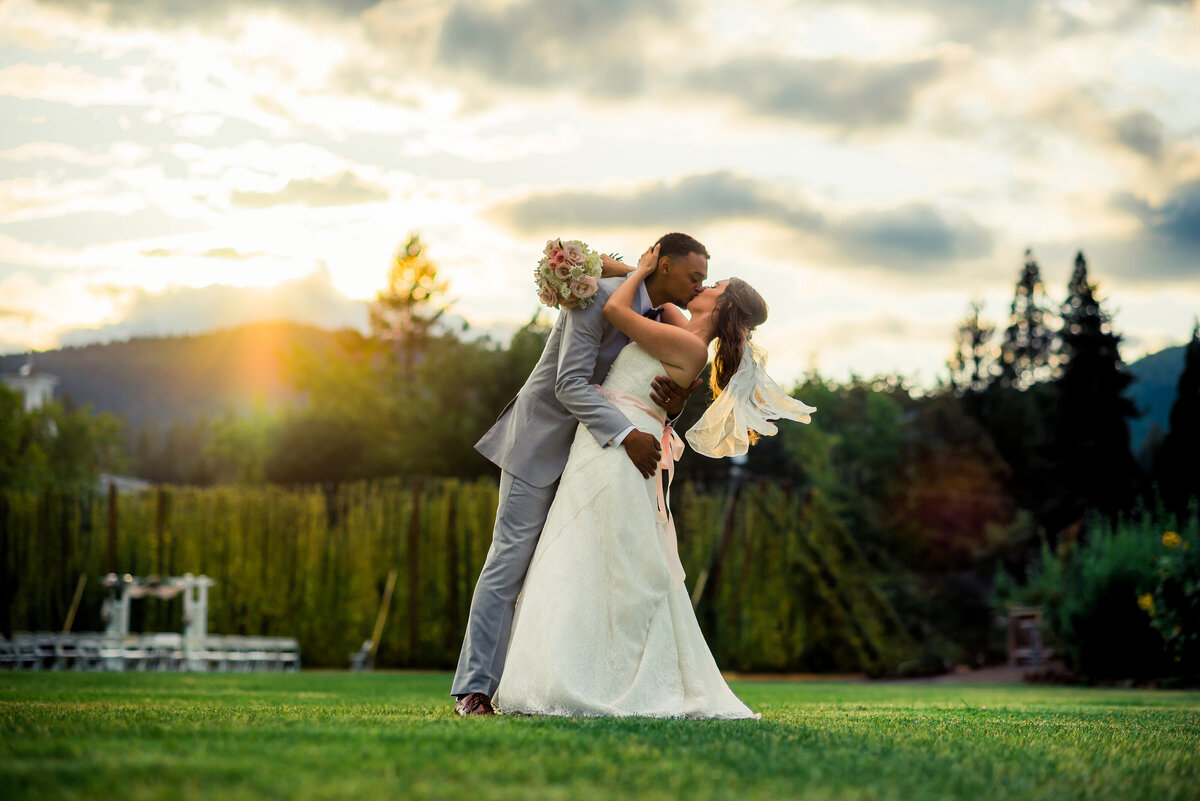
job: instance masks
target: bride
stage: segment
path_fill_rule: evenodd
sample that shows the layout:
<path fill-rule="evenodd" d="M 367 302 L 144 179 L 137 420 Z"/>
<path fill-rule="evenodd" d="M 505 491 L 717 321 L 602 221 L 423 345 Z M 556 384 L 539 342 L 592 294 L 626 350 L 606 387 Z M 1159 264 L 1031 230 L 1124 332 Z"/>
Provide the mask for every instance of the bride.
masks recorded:
<path fill-rule="evenodd" d="M 619 449 L 603 448 L 580 425 L 518 600 L 503 674 L 493 700 L 501 712 L 564 716 L 628 716 L 738 719 L 756 716 L 727 686 L 704 639 L 685 588 L 672 525 L 667 515 L 659 475 L 646 479 Z M 648 386 L 664 370 L 678 385 L 689 386 L 707 363 L 709 342 L 718 341 L 711 379 L 716 400 L 688 433 L 688 442 L 700 453 L 714 457 L 743 454 L 756 434 L 775 434 L 771 418 L 786 417 L 808 423 L 813 408 L 787 396 L 763 371 L 761 354 L 749 345 L 750 332 L 767 318 L 767 306 L 759 294 L 741 279 L 724 280 L 697 295 L 688 306 L 690 320 L 668 303 L 660 323 L 633 311 L 636 290 L 658 263 L 658 247 L 644 253 L 637 267 L 611 296 L 604 308 L 605 317 L 632 340 L 615 361 L 600 391 L 639 429 L 664 439 L 664 463 L 679 456 L 683 445 L 664 422 L 665 413 L 650 400 Z"/>

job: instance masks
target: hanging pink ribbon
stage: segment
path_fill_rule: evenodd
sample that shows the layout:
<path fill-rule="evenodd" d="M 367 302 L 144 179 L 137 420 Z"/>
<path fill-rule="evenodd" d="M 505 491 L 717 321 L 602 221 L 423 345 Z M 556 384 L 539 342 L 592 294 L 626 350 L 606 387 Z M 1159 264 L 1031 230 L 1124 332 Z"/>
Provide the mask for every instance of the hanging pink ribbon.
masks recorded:
<path fill-rule="evenodd" d="M 662 423 L 660 471 L 655 477 L 657 496 L 656 520 L 660 525 L 660 537 L 663 550 L 672 579 L 672 588 L 682 584 L 686 575 L 679 556 L 676 530 L 667 503 L 670 487 L 673 480 L 675 462 L 684 454 L 684 442 L 665 418 L 665 411 L 644 399 L 622 391 L 598 386 L 602 395 L 615 404 L 627 405 L 639 409 Z M 660 475 L 665 469 L 666 477 L 665 487 Z"/>

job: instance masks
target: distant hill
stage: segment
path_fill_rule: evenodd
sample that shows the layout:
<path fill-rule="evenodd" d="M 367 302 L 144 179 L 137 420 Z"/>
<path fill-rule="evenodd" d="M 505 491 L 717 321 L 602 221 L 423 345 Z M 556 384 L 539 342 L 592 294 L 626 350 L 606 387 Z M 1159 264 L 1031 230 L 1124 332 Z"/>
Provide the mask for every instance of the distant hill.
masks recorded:
<path fill-rule="evenodd" d="M 198 335 L 134 339 L 124 342 L 73 347 L 34 354 L 35 370 L 59 377 L 56 398 L 68 396 L 78 404 L 90 403 L 95 410 L 111 412 L 128 420 L 131 430 L 150 418 L 163 423 L 218 415 L 229 409 L 245 412 L 257 400 L 272 405 L 296 403 L 300 399 L 282 372 L 285 358 L 296 345 L 320 353 L 332 347 L 338 334 L 312 326 L 288 322 L 255 323 Z M 0 356 L 0 366 L 4 372 L 14 372 L 26 361 L 26 355 Z"/>
<path fill-rule="evenodd" d="M 1170 410 L 1176 396 L 1178 381 L 1183 370 L 1186 345 L 1178 345 L 1146 356 L 1126 367 L 1137 379 L 1128 390 L 1128 395 L 1143 413 L 1142 417 L 1131 422 L 1131 444 L 1135 455 L 1140 448 L 1153 422 L 1165 431 L 1168 427 Z"/>
<path fill-rule="evenodd" d="M 56 395 L 125 417 L 133 427 L 150 418 L 164 423 L 218 415 L 229 409 L 246 410 L 259 398 L 269 405 L 298 402 L 299 398 L 283 374 L 283 360 L 295 345 L 321 352 L 333 346 L 338 333 L 311 326 L 288 322 L 252 324 L 198 335 L 134 339 L 127 342 L 66 348 L 35 354 L 35 368 L 60 377 Z M 1144 415 L 1131 423 L 1131 443 L 1136 454 L 1153 422 L 1166 430 L 1186 347 L 1182 345 L 1156 352 L 1126 366 L 1136 378 L 1128 393 Z M 0 356 L 3 372 L 14 372 L 26 360 L 24 355 Z"/>

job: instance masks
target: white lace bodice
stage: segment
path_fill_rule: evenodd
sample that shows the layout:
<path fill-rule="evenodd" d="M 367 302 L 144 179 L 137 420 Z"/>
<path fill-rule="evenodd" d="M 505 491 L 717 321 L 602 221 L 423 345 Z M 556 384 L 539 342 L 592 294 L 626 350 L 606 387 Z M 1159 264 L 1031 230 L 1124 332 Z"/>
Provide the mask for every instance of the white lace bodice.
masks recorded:
<path fill-rule="evenodd" d="M 651 399 L 651 383 L 655 377 L 665 373 L 665 369 L 660 361 L 656 359 L 635 343 L 630 342 L 617 356 L 602 386 L 605 389 L 628 394 L 633 396 L 653 409 L 658 408 Z M 659 416 L 664 413 L 659 409 Z"/>

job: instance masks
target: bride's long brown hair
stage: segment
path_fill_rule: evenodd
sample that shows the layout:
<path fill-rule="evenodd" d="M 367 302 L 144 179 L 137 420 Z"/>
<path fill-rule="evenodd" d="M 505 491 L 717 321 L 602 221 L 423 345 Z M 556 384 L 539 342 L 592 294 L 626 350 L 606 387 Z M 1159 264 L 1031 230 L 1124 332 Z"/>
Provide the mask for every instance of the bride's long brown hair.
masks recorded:
<path fill-rule="evenodd" d="M 717 342 L 717 348 L 710 375 L 710 388 L 715 399 L 726 387 L 741 363 L 745 343 L 755 328 L 766 320 L 768 315 L 768 306 L 756 290 L 740 278 L 732 278 L 716 302 L 714 310 L 714 329 Z"/>

